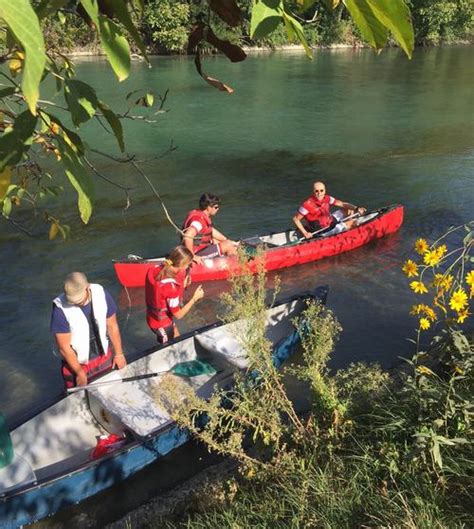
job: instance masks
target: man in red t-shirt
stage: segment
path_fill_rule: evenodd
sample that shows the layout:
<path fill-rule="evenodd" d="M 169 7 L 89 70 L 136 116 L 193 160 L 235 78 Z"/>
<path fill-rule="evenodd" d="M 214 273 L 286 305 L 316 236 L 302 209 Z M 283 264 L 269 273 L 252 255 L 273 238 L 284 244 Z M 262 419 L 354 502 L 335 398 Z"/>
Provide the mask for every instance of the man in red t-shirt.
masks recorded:
<path fill-rule="evenodd" d="M 313 184 L 313 193 L 308 199 L 303 202 L 294 216 L 293 221 L 298 229 L 305 238 L 311 238 L 313 232 L 327 228 L 325 234 L 342 232 L 355 226 L 357 221 L 356 219 L 351 219 L 341 223 L 341 221 L 345 216 L 352 215 L 356 210 L 361 214 L 365 213 L 365 208 L 358 207 L 350 203 L 339 200 L 331 196 L 326 194 L 326 189 L 324 183 L 318 181 Z M 332 215 L 330 210 L 331 206 L 342 208 L 342 210 L 337 210 Z"/>
<path fill-rule="evenodd" d="M 183 224 L 183 231 L 182 242 L 185 247 L 193 253 L 195 262 L 200 262 L 202 257 L 212 258 L 222 255 L 236 255 L 238 243 L 229 239 L 215 228 L 212 223 L 212 217 L 216 215 L 220 207 L 220 198 L 210 193 L 205 193 L 200 197 L 199 208 L 189 212 Z"/>

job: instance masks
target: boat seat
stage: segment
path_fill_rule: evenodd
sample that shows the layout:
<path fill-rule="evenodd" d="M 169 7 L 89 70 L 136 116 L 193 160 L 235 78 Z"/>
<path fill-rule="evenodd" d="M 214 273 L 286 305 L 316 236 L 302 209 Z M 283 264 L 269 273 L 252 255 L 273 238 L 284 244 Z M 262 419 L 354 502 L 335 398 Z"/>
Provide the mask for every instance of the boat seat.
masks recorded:
<path fill-rule="evenodd" d="M 31 464 L 22 456 L 16 453 L 15 452 L 13 460 L 10 464 L 5 467 L 0 469 L 0 495 L 13 488 L 17 488 L 37 480 L 37 478 Z"/>
<path fill-rule="evenodd" d="M 146 392 L 138 382 L 127 382 L 94 389 L 88 391 L 91 410 L 94 415 L 105 428 L 108 424 L 107 430 L 121 435 L 125 430 L 132 432 L 137 438 L 146 438 L 155 431 L 171 421 L 169 414 L 153 398 L 151 392 Z M 150 384 L 146 387 L 152 388 L 157 386 Z"/>
<path fill-rule="evenodd" d="M 227 330 L 223 328 L 217 328 L 195 336 L 195 340 L 200 346 L 213 355 L 224 357 L 227 362 L 241 369 L 248 367 L 248 361 L 247 356 L 241 345 L 235 337 Z"/>

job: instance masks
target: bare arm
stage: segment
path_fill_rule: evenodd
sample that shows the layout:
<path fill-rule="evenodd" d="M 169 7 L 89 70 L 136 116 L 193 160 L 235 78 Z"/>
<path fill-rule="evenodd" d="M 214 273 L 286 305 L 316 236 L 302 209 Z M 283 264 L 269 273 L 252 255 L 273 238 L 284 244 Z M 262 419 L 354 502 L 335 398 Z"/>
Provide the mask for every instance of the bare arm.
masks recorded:
<path fill-rule="evenodd" d="M 81 364 L 79 362 L 76 354 L 74 350 L 71 346 L 71 333 L 56 333 L 55 338 L 60 354 L 72 372 L 76 373 L 76 383 L 78 386 L 87 384 L 87 375 Z"/>
<path fill-rule="evenodd" d="M 191 298 L 183 307 L 173 314 L 174 318 L 178 319 L 182 319 L 190 310 L 197 301 L 201 299 L 204 295 L 204 291 L 201 285 L 199 285 Z"/>
<path fill-rule="evenodd" d="M 226 236 L 223 235 L 220 231 L 213 227 L 212 230 L 212 236 L 213 240 L 215 240 L 221 242 L 228 240 Z"/>
<path fill-rule="evenodd" d="M 193 259 L 196 263 L 200 264 L 202 262 L 202 258 L 194 254 L 194 238 L 197 234 L 197 229 L 191 226 L 185 230 L 183 234 L 183 245 L 192 253 L 194 257 Z"/>
<path fill-rule="evenodd" d="M 113 347 L 114 353 L 113 367 L 121 369 L 126 366 L 126 360 L 123 352 L 120 331 L 118 325 L 116 314 L 114 314 L 106 319 L 107 332 L 111 343 Z"/>
<path fill-rule="evenodd" d="M 194 254 L 193 248 L 194 244 L 194 238 L 197 234 L 197 230 L 193 227 L 191 226 L 185 230 L 183 234 L 183 245 L 190 251 Z"/>
<path fill-rule="evenodd" d="M 293 220 L 294 223 L 298 229 L 306 239 L 311 237 L 311 233 L 310 233 L 303 227 L 301 220 L 305 217 L 300 213 L 299 212 L 294 215 Z"/>
<path fill-rule="evenodd" d="M 365 213 L 366 209 L 362 207 L 358 207 L 353 204 L 347 202 L 341 201 L 336 199 L 333 204 L 334 205 L 341 208 L 345 210 L 347 214 L 351 214 L 357 210 L 360 214 L 361 214 Z"/>
<path fill-rule="evenodd" d="M 228 241 L 233 244 L 238 244 L 237 242 L 228 238 L 218 230 L 215 228 L 213 228 L 212 231 L 212 235 L 213 239 L 218 241 L 219 242 L 223 242 Z"/>

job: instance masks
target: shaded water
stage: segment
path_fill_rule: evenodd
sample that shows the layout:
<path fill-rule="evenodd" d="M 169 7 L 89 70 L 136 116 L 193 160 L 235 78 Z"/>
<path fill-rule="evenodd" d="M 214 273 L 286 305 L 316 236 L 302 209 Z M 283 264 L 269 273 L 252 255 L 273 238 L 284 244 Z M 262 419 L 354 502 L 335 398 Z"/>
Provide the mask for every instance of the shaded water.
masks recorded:
<path fill-rule="evenodd" d="M 412 335 L 414 324 L 408 313 L 412 298 L 399 267 L 410 254 L 413 241 L 421 234 L 432 240 L 449 227 L 472 219 L 474 198 L 473 57 L 472 48 L 418 49 L 410 62 L 397 50 L 387 50 L 378 57 L 368 50 L 321 51 L 311 63 L 301 55 L 279 54 L 249 57 L 244 63 L 231 65 L 221 58 L 206 58 L 205 70 L 236 88 L 233 95 L 220 94 L 202 82 L 188 58 L 155 59 L 151 70 L 141 63 L 134 63 L 131 79 L 118 87 L 105 61 L 87 60 L 78 66 L 81 74 L 113 108 L 123 108 L 123 95 L 142 86 L 163 93 L 169 87 L 168 113 L 158 116 L 158 122 L 147 126 L 136 121 L 127 123 L 126 138 L 130 151 L 147 160 L 166 151 L 171 139 L 179 149 L 163 157 L 149 160 L 144 166 L 178 225 L 204 190 L 220 194 L 224 203 L 215 221 L 220 230 L 235 238 L 288 228 L 297 205 L 309 195 L 314 179 L 325 180 L 330 195 L 372 208 L 398 202 L 405 205 L 405 223 L 399 233 L 348 254 L 281 271 L 282 294 L 295 293 L 326 282 L 330 287 L 329 306 L 335 310 L 344 330 L 332 363 L 337 367 L 356 360 L 378 361 L 387 366 L 411 351 L 406 338 Z M 66 242 L 19 236 L 5 223 L 0 224 L 1 290 L 0 365 L 0 408 L 10 419 L 62 391 L 57 359 L 52 354 L 49 319 L 52 298 L 60 292 L 64 275 L 79 268 L 88 274 L 90 280 L 105 285 L 120 303 L 119 319 L 126 351 L 131 356 L 153 344 L 153 336 L 146 327 L 141 291 L 129 293 L 136 304 L 128 310 L 128 298 L 116 280 L 110 260 L 132 253 L 143 255 L 165 254 L 177 238 L 145 182 L 128 167 L 99 157 L 95 161 L 102 172 L 118 182 L 133 186 L 131 207 L 125 213 L 123 192 L 98 179 L 95 213 L 88 227 L 80 224 L 72 192 L 48 211 L 72 226 L 72 237 Z M 206 299 L 182 324 L 183 331 L 214 320 L 224 283 L 205 284 Z M 113 151 L 115 142 L 100 127 L 86 126 L 88 144 L 99 149 Z"/>

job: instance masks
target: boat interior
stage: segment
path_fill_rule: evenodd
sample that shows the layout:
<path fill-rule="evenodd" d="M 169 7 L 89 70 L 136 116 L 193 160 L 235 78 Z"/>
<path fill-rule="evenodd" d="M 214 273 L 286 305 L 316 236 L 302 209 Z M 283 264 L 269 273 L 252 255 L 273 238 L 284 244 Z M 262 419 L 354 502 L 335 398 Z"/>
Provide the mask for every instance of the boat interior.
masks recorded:
<path fill-rule="evenodd" d="M 244 239 L 243 242 L 247 245 L 253 247 L 262 246 L 265 250 L 292 244 L 303 240 L 301 234 L 296 230 L 288 230 L 284 232 L 275 233 L 263 236 L 256 236 Z M 362 225 L 372 220 L 380 214 L 378 211 L 377 212 L 369 213 L 357 218 L 357 227 Z M 332 230 L 331 231 L 319 234 L 314 238 L 322 239 L 333 235 Z"/>
<path fill-rule="evenodd" d="M 114 383 L 73 393 L 18 427 L 11 434 L 15 455 L 12 463 L 0 471 L 0 494 L 12 491 L 21 486 L 41 482 L 69 472 L 92 460 L 91 455 L 100 437 L 113 433 L 125 437 L 120 447 L 143 441 L 159 434 L 174 423 L 160 397 L 160 385 L 173 379 L 177 385 L 184 384 L 203 398 L 209 397 L 216 388 L 226 388 L 231 386 L 234 372 L 248 368 L 248 359 L 237 337 L 247 323 L 243 320 L 229 324 L 215 326 L 158 349 L 126 366 L 123 370 L 112 372 L 93 382 L 98 383 L 119 379 Z M 306 304 L 298 299 L 275 307 L 268 311 L 267 336 L 275 347 L 294 331 L 292 319 L 299 314 Z M 180 363 L 198 360 L 211 366 L 210 371 L 194 376 L 178 376 L 171 373 Z M 120 383 L 121 378 L 157 372 L 166 372 L 155 377 Z"/>

